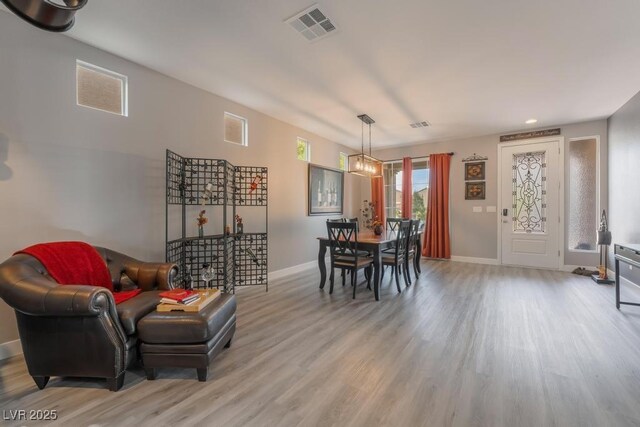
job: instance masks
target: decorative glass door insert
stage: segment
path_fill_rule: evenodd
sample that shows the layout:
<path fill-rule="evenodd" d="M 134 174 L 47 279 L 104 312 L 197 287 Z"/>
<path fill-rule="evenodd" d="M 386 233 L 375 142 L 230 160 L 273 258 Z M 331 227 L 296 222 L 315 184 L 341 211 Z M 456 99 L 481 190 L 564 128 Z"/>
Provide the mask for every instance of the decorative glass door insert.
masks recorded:
<path fill-rule="evenodd" d="M 547 203 L 546 174 L 547 165 L 545 159 L 546 151 L 513 154 L 513 163 L 512 168 L 513 172 L 512 187 L 513 205 L 513 232 L 544 233 L 547 219 L 546 214 Z"/>

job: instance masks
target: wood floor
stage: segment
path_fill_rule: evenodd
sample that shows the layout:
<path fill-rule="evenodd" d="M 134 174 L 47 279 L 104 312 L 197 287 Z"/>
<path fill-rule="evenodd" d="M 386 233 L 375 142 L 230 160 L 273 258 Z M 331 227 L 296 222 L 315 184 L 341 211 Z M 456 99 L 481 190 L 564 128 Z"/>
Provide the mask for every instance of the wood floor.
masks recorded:
<path fill-rule="evenodd" d="M 640 426 L 640 309 L 631 307 L 615 310 L 613 287 L 597 286 L 590 279 L 558 272 L 459 263 L 426 261 L 419 281 L 399 295 L 386 274 L 379 303 L 361 284 L 355 302 L 348 287 L 337 286 L 333 296 L 317 288 L 319 274 L 313 270 L 271 283 L 269 293 L 254 288 L 238 291 L 238 328 L 232 348 L 223 352 L 212 364 L 208 383 L 197 382 L 194 370 L 161 369 L 157 381 L 146 381 L 140 368 L 128 372 L 124 389 L 116 393 L 109 392 L 99 380 L 53 379 L 44 391 L 37 391 L 20 356 L 0 363 L 0 411 L 20 409 L 57 409 L 60 418 L 53 425 L 127 425 L 146 426 L 193 425 L 226 426 L 320 425 L 367 426 Z"/>

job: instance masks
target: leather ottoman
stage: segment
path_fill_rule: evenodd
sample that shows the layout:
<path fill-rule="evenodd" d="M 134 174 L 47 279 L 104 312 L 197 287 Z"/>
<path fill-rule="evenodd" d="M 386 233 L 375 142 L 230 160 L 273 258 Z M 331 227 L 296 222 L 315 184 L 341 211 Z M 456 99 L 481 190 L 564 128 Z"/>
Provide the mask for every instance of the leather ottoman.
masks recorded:
<path fill-rule="evenodd" d="M 139 321 L 137 327 L 141 343 L 140 350 L 147 379 L 152 380 L 156 378 L 157 368 L 172 367 L 196 368 L 199 381 L 206 381 L 208 373 L 208 367 L 213 358 L 222 351 L 223 347 L 230 347 L 236 325 L 236 303 L 235 296 L 230 294 L 223 294 L 198 312 L 159 312 L 155 311 L 147 315 Z"/>

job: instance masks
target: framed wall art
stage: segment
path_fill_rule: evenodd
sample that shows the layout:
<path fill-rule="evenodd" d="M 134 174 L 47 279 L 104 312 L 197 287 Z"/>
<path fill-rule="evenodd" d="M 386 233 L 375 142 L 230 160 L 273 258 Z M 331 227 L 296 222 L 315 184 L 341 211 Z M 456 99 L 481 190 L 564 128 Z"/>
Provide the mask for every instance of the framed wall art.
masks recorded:
<path fill-rule="evenodd" d="M 485 161 L 479 162 L 473 162 L 465 163 L 464 168 L 465 166 L 465 181 L 485 180 Z"/>
<path fill-rule="evenodd" d="M 486 186 L 484 181 L 482 182 L 465 182 L 465 200 L 485 200 L 486 194 Z"/>
<path fill-rule="evenodd" d="M 309 164 L 308 177 L 308 215 L 322 215 L 343 214 L 344 195 L 344 172 L 340 170 Z"/>

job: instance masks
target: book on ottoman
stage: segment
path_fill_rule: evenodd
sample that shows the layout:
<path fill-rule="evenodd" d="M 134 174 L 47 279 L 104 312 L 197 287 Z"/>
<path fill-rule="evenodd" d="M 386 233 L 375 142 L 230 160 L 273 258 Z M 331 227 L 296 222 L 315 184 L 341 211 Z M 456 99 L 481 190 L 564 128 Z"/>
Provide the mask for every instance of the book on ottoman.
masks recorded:
<path fill-rule="evenodd" d="M 161 302 L 157 307 L 157 312 L 183 311 L 186 312 L 198 312 L 221 295 L 220 291 L 216 289 L 191 291 L 180 289 L 170 291 L 159 293 L 162 298 Z M 179 300 L 166 298 L 164 294 L 172 293 L 174 297 L 179 296 L 180 292 L 182 296 Z"/>

